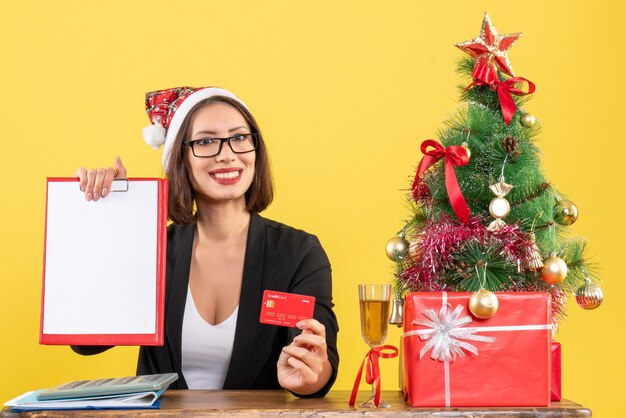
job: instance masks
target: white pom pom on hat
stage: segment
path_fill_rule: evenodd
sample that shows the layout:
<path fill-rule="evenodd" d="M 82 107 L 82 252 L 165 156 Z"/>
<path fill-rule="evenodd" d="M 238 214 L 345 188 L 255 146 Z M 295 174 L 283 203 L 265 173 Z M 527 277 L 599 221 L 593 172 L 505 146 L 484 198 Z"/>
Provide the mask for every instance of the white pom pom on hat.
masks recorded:
<path fill-rule="evenodd" d="M 166 130 L 162 125 L 158 124 L 153 124 L 143 128 L 143 137 L 145 142 L 150 146 L 158 150 L 165 142 L 166 138 Z"/>
<path fill-rule="evenodd" d="M 171 148 L 178 132 L 187 114 L 197 103 L 214 96 L 225 96 L 237 101 L 247 109 L 246 104 L 230 91 L 216 87 L 204 87 L 200 88 L 188 87 L 180 87 L 164 90 L 159 90 L 146 93 L 146 111 L 152 124 L 143 129 L 144 142 L 157 150 L 162 144 L 164 148 L 162 160 L 164 169 L 167 170 Z"/>

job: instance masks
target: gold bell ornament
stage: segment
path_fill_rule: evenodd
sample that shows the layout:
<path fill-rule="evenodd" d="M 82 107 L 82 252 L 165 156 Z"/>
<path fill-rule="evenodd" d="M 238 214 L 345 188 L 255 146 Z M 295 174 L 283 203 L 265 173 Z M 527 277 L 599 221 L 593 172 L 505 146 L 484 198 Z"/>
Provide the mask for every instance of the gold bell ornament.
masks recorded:
<path fill-rule="evenodd" d="M 399 327 L 403 327 L 403 309 L 404 301 L 401 297 L 397 296 L 393 301 L 391 315 L 389 320 L 389 324 L 393 325 L 397 325 Z"/>
<path fill-rule="evenodd" d="M 575 294 L 578 305 L 582 308 L 586 310 L 590 310 L 598 308 L 602 304 L 603 300 L 603 292 L 601 288 L 596 284 L 592 283 L 588 277 L 586 277 L 584 285 L 577 289 Z"/>
<path fill-rule="evenodd" d="M 386 247 L 386 251 L 387 257 L 393 261 L 395 261 L 399 258 L 402 258 L 403 253 L 408 249 L 410 244 L 404 237 L 400 236 L 394 236 L 387 242 Z"/>
<path fill-rule="evenodd" d="M 469 309 L 473 316 L 480 319 L 487 319 L 493 317 L 496 313 L 498 309 L 498 299 L 494 292 L 482 289 L 470 296 L 469 305 Z"/>
<path fill-rule="evenodd" d="M 544 266 L 542 259 L 535 241 L 536 239 L 534 232 L 530 232 L 530 237 L 532 242 L 532 246 L 529 255 L 527 264 L 527 268 L 532 271 L 536 271 Z"/>
<path fill-rule="evenodd" d="M 495 220 L 490 223 L 487 229 L 491 231 L 497 231 L 507 224 L 501 219 L 508 215 L 510 211 L 510 204 L 504 197 L 510 192 L 513 187 L 512 185 L 506 183 L 502 174 L 499 179 L 499 182 L 489 186 L 490 190 L 497 196 L 490 202 L 489 209 L 489 213 Z"/>

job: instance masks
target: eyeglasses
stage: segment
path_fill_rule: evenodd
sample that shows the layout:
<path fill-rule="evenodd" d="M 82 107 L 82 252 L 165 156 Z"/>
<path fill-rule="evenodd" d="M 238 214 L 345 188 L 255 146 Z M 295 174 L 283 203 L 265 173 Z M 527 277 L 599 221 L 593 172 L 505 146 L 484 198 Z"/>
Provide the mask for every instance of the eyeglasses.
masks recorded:
<path fill-rule="evenodd" d="M 230 137 L 222 138 L 211 138 L 209 137 L 191 141 L 184 142 L 184 145 L 191 146 L 194 157 L 203 158 L 208 158 L 220 154 L 224 143 L 227 142 L 231 150 L 237 154 L 241 154 L 254 151 L 258 142 L 258 133 L 251 133 L 247 134 L 237 134 Z"/>

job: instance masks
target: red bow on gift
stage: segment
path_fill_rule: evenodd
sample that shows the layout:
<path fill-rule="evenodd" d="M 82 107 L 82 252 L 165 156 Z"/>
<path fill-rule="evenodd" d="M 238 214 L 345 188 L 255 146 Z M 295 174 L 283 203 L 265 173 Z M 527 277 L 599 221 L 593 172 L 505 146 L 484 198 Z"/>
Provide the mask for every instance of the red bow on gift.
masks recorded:
<path fill-rule="evenodd" d="M 432 165 L 442 158 L 444 158 L 445 164 L 445 177 L 447 193 L 452 207 L 458 218 L 464 223 L 468 223 L 470 215 L 470 211 L 460 189 L 455 173 L 454 166 L 463 166 L 467 165 L 469 161 L 469 157 L 465 148 L 453 145 L 446 148 L 434 140 L 429 139 L 424 141 L 421 145 L 421 150 L 424 156 L 420 162 L 412 187 L 413 196 L 416 198 L 421 181 L 422 174 Z M 435 150 L 428 150 L 428 147 L 433 147 Z"/>
<path fill-rule="evenodd" d="M 507 126 L 518 108 L 517 107 L 512 97 L 512 94 L 518 95 L 523 95 L 532 94 L 535 90 L 535 85 L 530 81 L 521 77 L 513 77 L 506 80 L 504 82 L 500 81 L 495 70 L 483 63 L 477 63 L 472 74 L 474 81 L 466 88 L 468 89 L 474 86 L 488 85 L 493 90 L 497 92 L 503 116 Z M 513 86 L 514 84 L 524 82 L 528 83 L 528 91 L 526 92 Z"/>
<path fill-rule="evenodd" d="M 386 358 L 395 358 L 398 354 L 398 350 L 396 347 L 389 345 L 385 345 L 379 347 L 373 348 L 367 353 L 360 367 L 354 384 L 349 403 L 350 406 L 354 406 L 362 375 L 363 368 L 367 360 L 366 379 L 366 383 L 371 384 L 376 384 L 374 402 L 375 406 L 378 407 L 380 402 L 380 380 L 379 357 Z M 391 352 L 385 354 L 382 350 L 390 350 Z"/>

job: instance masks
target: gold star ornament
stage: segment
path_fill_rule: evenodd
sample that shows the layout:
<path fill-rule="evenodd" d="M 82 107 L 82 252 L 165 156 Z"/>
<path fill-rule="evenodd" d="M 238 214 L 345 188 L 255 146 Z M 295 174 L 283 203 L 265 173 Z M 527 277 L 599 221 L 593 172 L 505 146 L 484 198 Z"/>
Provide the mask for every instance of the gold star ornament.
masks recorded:
<path fill-rule="evenodd" d="M 507 54 L 508 49 L 515 43 L 522 33 L 503 34 L 499 35 L 492 23 L 487 13 L 485 13 L 479 37 L 454 45 L 475 59 L 475 65 L 483 64 L 494 70 L 498 70 L 511 76 L 514 76 L 512 67 Z"/>

